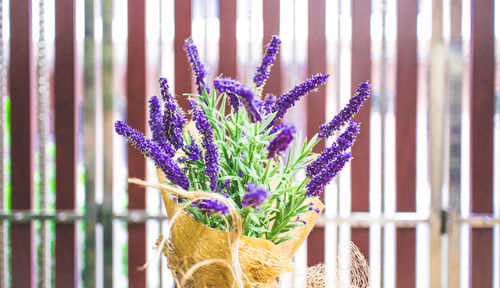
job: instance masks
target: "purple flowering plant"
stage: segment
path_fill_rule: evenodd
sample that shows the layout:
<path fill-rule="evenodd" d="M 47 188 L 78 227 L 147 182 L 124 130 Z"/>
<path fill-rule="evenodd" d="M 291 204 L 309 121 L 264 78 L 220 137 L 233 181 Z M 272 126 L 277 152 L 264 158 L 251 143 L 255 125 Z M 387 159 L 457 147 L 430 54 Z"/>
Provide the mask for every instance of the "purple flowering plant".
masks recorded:
<path fill-rule="evenodd" d="M 306 224 L 301 217 L 312 210 L 310 197 L 317 197 L 351 158 L 350 149 L 359 131 L 359 124 L 351 119 L 370 94 L 370 84 L 366 82 L 361 83 L 355 94 L 341 111 L 328 122 L 318 127 L 318 133 L 309 140 L 296 135 L 294 126 L 284 122 L 285 113 L 302 98 L 326 82 L 329 74 L 317 74 L 297 85 L 279 97 L 264 93 L 266 80 L 269 76 L 271 67 L 275 61 L 281 42 L 277 36 L 273 36 L 260 65 L 257 69 L 251 86 L 247 86 L 233 79 L 220 77 L 214 80 L 213 88 L 209 87 L 206 70 L 199 58 L 199 53 L 192 39 L 186 39 L 185 48 L 198 88 L 198 93 L 179 96 L 189 98 L 191 118 L 186 116 L 171 93 L 166 79 L 160 77 L 161 102 L 159 97 L 153 96 L 149 102 L 151 138 L 132 128 L 126 122 L 116 121 L 116 132 L 124 137 L 165 174 L 168 184 L 178 186 L 189 191 L 210 191 L 220 194 L 229 199 L 240 212 L 243 223 L 243 235 L 267 239 L 277 244 L 290 239 L 284 233 Z M 223 230 L 227 228 L 227 206 L 214 200 L 202 199 L 193 202 L 186 207 L 187 212 L 199 221 L 210 227 Z M 316 144 L 334 135 L 338 135 L 331 145 L 320 153 L 311 152 Z M 194 122 L 196 129 L 187 129 L 188 117 Z"/>

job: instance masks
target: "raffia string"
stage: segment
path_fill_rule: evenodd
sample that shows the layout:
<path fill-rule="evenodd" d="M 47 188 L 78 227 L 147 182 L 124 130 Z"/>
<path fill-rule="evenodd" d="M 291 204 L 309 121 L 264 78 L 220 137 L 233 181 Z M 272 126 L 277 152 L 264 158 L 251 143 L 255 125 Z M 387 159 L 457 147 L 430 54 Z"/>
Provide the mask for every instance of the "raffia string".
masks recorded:
<path fill-rule="evenodd" d="M 339 245 L 339 254 L 346 252 L 350 254 L 350 274 L 348 280 L 341 280 L 340 273 L 341 268 L 340 255 L 337 259 L 337 275 L 328 275 L 326 267 L 323 263 L 314 266 L 308 267 L 306 272 L 307 288 L 326 288 L 333 281 L 336 285 L 337 288 L 369 288 L 369 268 L 366 260 L 356 245 L 349 241 L 349 245 Z"/>
<path fill-rule="evenodd" d="M 157 247 L 167 258 L 169 267 L 172 271 L 177 285 L 184 288 L 222 287 L 260 287 L 265 288 L 276 287 L 274 282 L 281 274 L 292 271 L 295 267 L 284 254 L 279 246 L 267 240 L 243 236 L 241 232 L 241 218 L 238 212 L 227 199 L 218 194 L 192 191 L 188 192 L 171 186 L 147 182 L 137 179 L 130 179 L 131 183 L 160 189 L 162 194 L 170 221 L 170 236 L 167 241 L 161 236 L 157 241 Z M 172 200 L 172 196 L 181 197 L 191 200 L 205 199 L 209 198 L 219 201 L 227 206 L 230 212 L 229 216 L 232 226 L 230 231 L 222 231 L 210 228 L 195 220 L 184 211 L 185 206 L 190 204 L 181 205 L 176 201 Z"/>
<path fill-rule="evenodd" d="M 218 194 L 212 193 L 192 191 L 187 191 L 163 184 L 147 182 L 136 178 L 129 178 L 127 182 L 139 185 L 158 189 L 169 193 L 178 197 L 182 197 L 192 201 L 202 199 L 212 199 L 224 204 L 228 207 L 229 215 L 232 225 L 232 229 L 228 229 L 227 232 L 231 258 L 231 262 L 229 265 L 225 259 L 210 259 L 198 263 L 190 268 L 183 276 L 180 282 L 182 288 L 185 286 L 186 282 L 193 273 L 201 267 L 216 263 L 222 263 L 229 266 L 231 274 L 233 275 L 233 283 L 238 288 L 243 288 L 242 269 L 239 260 L 238 253 L 240 237 L 242 236 L 242 222 L 240 214 L 230 201 Z M 169 227 L 170 229 L 184 209 L 178 209 L 170 221 Z M 159 248 L 161 251 L 167 241 L 163 241 Z M 191 203 L 187 203 L 183 208 Z"/>
<path fill-rule="evenodd" d="M 155 188 L 161 190 L 167 212 L 170 219 L 168 227 L 170 234 L 169 238 L 160 235 L 156 242 L 158 253 L 155 258 L 162 253 L 167 257 L 169 267 L 172 271 L 177 287 L 188 288 L 219 287 L 259 287 L 264 288 L 279 287 L 275 281 L 278 276 L 284 273 L 294 271 L 294 266 L 289 260 L 293 256 L 295 247 L 301 244 L 311 230 L 298 231 L 297 238 L 286 245 L 276 245 L 266 240 L 242 236 L 242 221 L 238 210 L 224 197 L 219 194 L 184 190 L 163 184 L 152 183 L 133 178 L 128 181 L 138 185 Z M 327 287 L 327 283 L 334 281 L 338 287 L 362 288 L 369 287 L 367 262 L 356 246 L 351 241 L 350 245 L 339 246 L 339 251 L 350 253 L 350 275 L 348 283 L 343 283 L 338 275 L 327 275 L 324 264 L 308 267 L 306 276 L 308 288 L 320 288 Z M 200 199 L 211 199 L 219 201 L 227 206 L 229 210 L 229 218 L 233 228 L 226 231 L 221 231 L 210 228 L 195 220 L 185 212 L 184 208 L 192 202 Z M 189 199 L 189 203 L 181 205 L 172 199 L 173 196 Z M 337 272 L 340 268 L 340 259 L 337 259 Z M 315 219 L 307 224 L 314 226 Z M 143 268 L 147 267 L 152 259 Z M 230 227 L 228 222 L 225 227 Z"/>

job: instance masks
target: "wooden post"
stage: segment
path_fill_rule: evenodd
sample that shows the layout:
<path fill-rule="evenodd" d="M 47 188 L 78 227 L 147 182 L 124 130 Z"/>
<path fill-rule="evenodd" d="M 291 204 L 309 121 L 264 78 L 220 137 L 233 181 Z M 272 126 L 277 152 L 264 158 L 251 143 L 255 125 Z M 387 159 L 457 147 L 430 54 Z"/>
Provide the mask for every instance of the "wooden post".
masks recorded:
<path fill-rule="evenodd" d="M 416 212 L 416 193 L 416 123 L 417 89 L 417 37 L 416 33 L 417 15 L 417 1 L 409 0 L 402 0 L 397 2 L 397 65 L 395 109 L 396 125 L 396 212 Z M 415 287 L 415 228 L 396 228 L 396 287 Z"/>
<path fill-rule="evenodd" d="M 225 77 L 230 77 L 236 80 L 237 74 L 237 47 L 236 34 L 237 0 L 225 0 L 220 2 L 220 10 L 219 14 L 220 18 L 220 23 L 219 60 L 219 72 L 217 75 L 221 74 Z"/>
<path fill-rule="evenodd" d="M 493 132 L 494 94 L 494 0 L 473 0 L 471 10 L 471 27 L 470 92 L 470 155 L 471 165 L 470 169 L 471 213 L 493 213 Z M 493 233 L 491 228 L 472 228 L 471 234 L 470 267 L 471 274 L 470 283 L 471 287 L 493 287 L 493 273 L 492 269 L 493 263 Z"/>
<path fill-rule="evenodd" d="M 177 100 L 181 108 L 185 111 L 189 111 L 189 103 L 187 98 L 181 94 L 186 93 L 191 93 L 192 87 L 192 75 L 184 48 L 185 39 L 191 36 L 191 0 L 175 0 L 174 5 L 175 12 L 174 13 L 175 28 L 174 44 L 175 66 L 175 95 L 177 96 Z"/>
<path fill-rule="evenodd" d="M 308 60 L 307 67 L 308 75 L 313 75 L 319 73 L 326 73 L 326 53 L 325 20 L 325 0 L 309 0 L 308 5 Z M 324 87 L 320 87 L 316 93 L 305 98 L 307 105 L 307 121 L 307 135 L 309 140 L 318 131 L 318 127 L 326 121 L 326 92 Z M 308 243 L 307 248 L 308 254 L 307 261 L 308 266 L 312 266 L 316 264 L 324 262 L 324 228 L 317 227 L 313 229 L 308 238 Z M 315 146 L 315 152 L 319 152 L 323 150 L 324 146 L 324 141 Z"/>
<path fill-rule="evenodd" d="M 357 114 L 354 120 L 360 122 L 360 132 L 352 149 L 353 158 L 351 162 L 351 212 L 369 212 L 370 174 L 370 104 L 371 102 L 369 98 Z M 371 4 L 370 0 L 352 1 L 352 45 L 351 68 L 351 90 L 354 91 L 361 82 L 371 79 L 371 47 L 370 26 Z M 351 240 L 356 244 L 367 259 L 369 254 L 369 228 L 353 228 L 351 232 Z"/>
<path fill-rule="evenodd" d="M 279 35 L 280 29 L 280 0 L 267 0 L 263 2 L 263 38 L 265 45 L 270 41 L 273 35 Z M 271 72 L 264 89 L 265 93 L 271 93 L 277 97 L 284 93 L 282 90 L 282 79 L 281 63 L 280 58 L 281 52 L 279 52 L 277 56 L 276 60 L 271 70 Z"/>
<path fill-rule="evenodd" d="M 140 131 L 146 131 L 147 114 L 146 111 L 147 106 L 146 85 L 146 47 L 145 0 L 128 0 L 128 47 L 127 70 L 127 121 L 131 126 Z M 146 287 L 146 271 L 137 269 L 146 263 L 146 227 L 145 223 L 128 223 L 129 238 L 128 251 L 128 265 L 129 287 Z M 128 162 L 129 176 L 144 179 L 146 178 L 146 161 L 143 155 L 130 145 L 128 147 Z M 128 192 L 129 200 L 128 209 L 146 209 L 146 193 L 145 189 L 136 185 L 128 185 Z"/>
<path fill-rule="evenodd" d="M 55 80 L 55 121 L 56 151 L 56 210 L 74 210 L 76 201 L 78 142 L 78 109 L 76 89 L 76 9 L 74 0 L 56 0 L 56 37 Z M 79 284 L 77 280 L 76 233 L 76 223 L 56 223 L 55 264 L 55 281 L 56 287 L 75 287 Z"/>
<path fill-rule="evenodd" d="M 36 102 L 34 84 L 35 79 L 32 46 L 32 4 L 30 0 L 20 0 L 10 2 L 10 34 L 16 36 L 10 38 L 10 54 L 9 77 L 11 104 L 11 123 L 12 127 L 11 138 L 11 157 L 12 163 L 11 170 L 12 196 L 11 209 L 31 209 L 33 205 L 34 185 L 34 170 L 33 166 L 34 154 L 34 140 L 36 128 Z M 11 223 L 11 257 L 12 287 L 35 287 L 36 283 L 35 273 L 33 264 L 35 259 L 33 236 L 34 232 L 32 223 Z"/>
<path fill-rule="evenodd" d="M 431 196 L 430 207 L 430 263 L 428 270 L 430 273 L 430 286 L 434 288 L 441 287 L 441 265 L 442 261 L 441 244 L 441 233 L 442 189 L 444 181 L 444 171 L 445 167 L 444 148 L 445 139 L 444 120 L 446 114 L 445 103 L 446 94 L 445 91 L 445 81 L 446 77 L 445 70 L 445 56 L 443 36 L 443 0 L 434 0 L 432 8 L 432 32 L 430 62 L 429 81 L 430 92 L 429 111 L 429 123 L 433 123 L 429 126 L 430 142 L 429 140 Z"/>

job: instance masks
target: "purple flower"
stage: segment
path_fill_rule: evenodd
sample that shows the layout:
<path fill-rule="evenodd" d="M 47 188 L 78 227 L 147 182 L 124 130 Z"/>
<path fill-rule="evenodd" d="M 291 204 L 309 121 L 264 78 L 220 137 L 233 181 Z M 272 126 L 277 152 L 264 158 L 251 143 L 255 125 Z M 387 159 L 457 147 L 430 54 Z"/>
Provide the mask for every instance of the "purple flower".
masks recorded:
<path fill-rule="evenodd" d="M 199 54 L 196 46 L 191 38 L 187 38 L 185 42 L 184 48 L 186 52 L 194 73 L 196 77 L 196 82 L 198 89 L 199 95 L 203 95 L 202 94 L 203 89 L 206 90 L 207 94 L 211 94 L 205 80 L 207 73 L 204 66 L 201 62 L 199 58 Z"/>
<path fill-rule="evenodd" d="M 126 123 L 123 121 L 117 121 L 115 124 L 115 129 L 118 134 L 126 137 L 128 142 L 137 148 L 144 156 L 149 158 L 154 161 L 155 165 L 162 170 L 170 181 L 186 190 L 189 190 L 190 183 L 187 177 L 176 164 L 171 157 L 164 153 L 156 143 L 148 139 L 140 132 L 132 128 Z"/>
<path fill-rule="evenodd" d="M 267 158 L 269 159 L 273 158 L 278 155 L 283 151 L 287 149 L 289 145 L 294 138 L 295 129 L 293 125 L 283 125 L 280 132 L 278 134 L 270 143 L 268 147 L 268 151 L 269 151 Z"/>
<path fill-rule="evenodd" d="M 191 143 L 188 145 L 184 146 L 184 151 L 187 157 L 181 158 L 180 157 L 178 161 L 182 163 L 185 162 L 190 162 L 198 160 L 201 156 L 201 152 L 199 149 L 198 145 L 191 136 Z"/>
<path fill-rule="evenodd" d="M 191 102 L 191 106 L 193 115 L 193 120 L 196 121 L 196 126 L 198 130 L 202 136 L 202 141 L 201 146 L 205 149 L 204 153 L 205 165 L 205 175 L 209 176 L 210 182 L 210 186 L 213 191 L 217 191 L 217 176 L 219 169 L 218 164 L 218 160 L 219 156 L 217 147 L 214 142 L 213 128 L 207 118 L 204 112 L 198 108 L 194 102 Z"/>
<path fill-rule="evenodd" d="M 334 134 L 338 130 L 358 112 L 360 108 L 363 103 L 370 95 L 370 84 L 367 82 L 362 82 L 357 89 L 353 97 L 351 97 L 348 104 L 328 123 L 320 125 L 319 130 L 318 136 L 321 138 L 327 138 Z"/>
<path fill-rule="evenodd" d="M 163 101 L 175 101 L 175 97 L 173 97 L 169 91 L 169 87 L 167 79 L 165 78 L 160 77 L 158 80 L 158 82 L 160 86 L 161 93 Z"/>
<path fill-rule="evenodd" d="M 270 130 L 269 135 L 271 135 L 278 132 L 279 131 L 285 126 L 289 125 L 288 124 L 280 123 L 276 125 Z"/>
<path fill-rule="evenodd" d="M 279 48 L 281 41 L 277 35 L 273 35 L 271 40 L 268 45 L 264 56 L 261 64 L 258 68 L 254 77 L 253 80 L 257 87 L 261 87 L 269 76 L 271 67 L 275 61 Z"/>
<path fill-rule="evenodd" d="M 278 99 L 273 106 L 272 111 L 278 113 L 269 127 L 273 125 L 277 120 L 283 118 L 286 113 L 288 109 L 295 105 L 295 102 L 299 100 L 303 96 L 317 88 L 324 83 L 329 76 L 328 74 L 316 74 L 316 75 L 297 85 L 292 89 Z"/>
<path fill-rule="evenodd" d="M 234 113 L 237 113 L 239 111 L 240 101 L 237 95 L 233 93 L 229 92 L 225 93 L 227 94 L 229 98 L 229 102 L 232 107 L 234 111 Z"/>
<path fill-rule="evenodd" d="M 312 197 L 319 196 L 324 187 L 331 182 L 331 181 L 351 158 L 351 152 L 347 152 L 340 155 L 334 160 L 329 163 L 321 172 L 312 178 L 310 182 L 306 186 L 307 190 L 305 196 L 308 197 Z"/>
<path fill-rule="evenodd" d="M 215 213 L 219 213 L 220 214 L 225 215 L 229 214 L 229 210 L 227 206 L 225 204 L 221 203 L 216 200 L 208 199 L 204 199 L 202 200 L 197 200 L 193 202 L 198 208 L 203 215 L 211 216 Z"/>
<path fill-rule="evenodd" d="M 272 94 L 268 94 L 267 96 L 262 103 L 261 108 L 260 106 L 260 111 L 263 115 L 267 115 L 272 113 L 272 108 L 276 101 L 276 97 Z"/>
<path fill-rule="evenodd" d="M 235 80 L 228 78 L 220 78 L 214 80 L 214 85 L 215 89 L 222 93 L 233 94 L 239 96 L 240 100 L 244 105 L 247 112 L 249 118 L 252 123 L 262 120 L 258 110 L 255 97 L 251 89 L 245 86 L 240 84 Z"/>
<path fill-rule="evenodd" d="M 165 138 L 173 145 L 175 149 L 180 149 L 183 145 L 183 137 L 182 132 L 186 123 L 186 119 L 177 103 L 175 99 L 169 92 L 169 87 L 166 78 L 159 78 L 159 82 L 163 101 L 164 101 L 163 127 Z"/>
<path fill-rule="evenodd" d="M 230 180 L 228 179 L 227 178 L 221 186 L 219 190 L 220 191 L 221 191 L 226 188 L 230 186 Z M 228 193 L 223 193 L 223 195 L 226 194 Z M 226 198 L 228 198 L 227 196 Z"/>
<path fill-rule="evenodd" d="M 267 189 L 260 187 L 253 183 L 249 182 L 247 186 L 247 193 L 245 194 L 241 203 L 243 207 L 251 207 L 255 209 L 256 209 L 265 202 L 270 195 L 270 193 Z"/>
<path fill-rule="evenodd" d="M 171 157 L 176 153 L 174 149 L 164 136 L 164 131 L 162 123 L 162 118 L 159 100 L 155 95 L 149 99 L 149 113 L 150 119 L 148 122 L 152 132 L 152 140 L 161 148 L 162 148 L 165 153 Z"/>
<path fill-rule="evenodd" d="M 352 146 L 356 137 L 359 132 L 359 124 L 354 121 L 350 121 L 349 125 L 343 133 L 338 137 L 336 142 L 332 143 L 332 145 L 324 150 L 317 159 L 307 166 L 306 171 L 306 176 L 310 178 L 317 174 L 334 159 L 343 152 L 348 149 Z"/>

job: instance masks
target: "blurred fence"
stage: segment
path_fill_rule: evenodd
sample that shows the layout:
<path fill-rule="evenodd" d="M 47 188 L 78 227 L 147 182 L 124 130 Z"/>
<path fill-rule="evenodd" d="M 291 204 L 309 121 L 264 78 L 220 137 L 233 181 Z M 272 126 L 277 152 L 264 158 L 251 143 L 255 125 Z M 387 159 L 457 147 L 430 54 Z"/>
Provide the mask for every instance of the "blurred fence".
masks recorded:
<path fill-rule="evenodd" d="M 179 0 L 0 0 L 0 287 L 173 287 L 165 258 L 153 263 L 145 272 L 137 269 L 156 253 L 150 249 L 159 234 L 165 231 L 167 221 L 158 192 L 126 185 L 127 176 L 154 180 L 154 168 L 114 133 L 113 121 L 124 118 L 137 129 L 146 132 L 146 97 L 157 93 L 156 77 L 168 77 L 183 108 L 188 108 L 184 94 L 195 90 L 183 49 L 184 40 L 192 35 L 212 78 L 222 74 L 248 83 L 259 62 L 263 45 L 276 33 L 283 39 L 282 51 L 264 91 L 278 96 L 309 75 L 320 72 L 333 74 L 326 87 L 309 96 L 291 112 L 289 119 L 308 137 L 343 106 L 359 83 L 368 79 L 373 84 L 372 97 L 356 117 L 363 127 L 353 150 L 354 160 L 325 192 L 326 210 L 304 246 L 294 258 L 299 273 L 312 265 L 325 261 L 329 273 L 348 275 L 348 264 L 336 267 L 336 259 L 350 263 L 338 247 L 351 238 L 370 261 L 371 287 L 500 287 L 500 107 L 499 94 L 500 2 L 492 0 Z M 304 282 L 300 277 L 293 278 L 297 285 Z M 285 276 L 282 283 L 293 281 Z"/>

